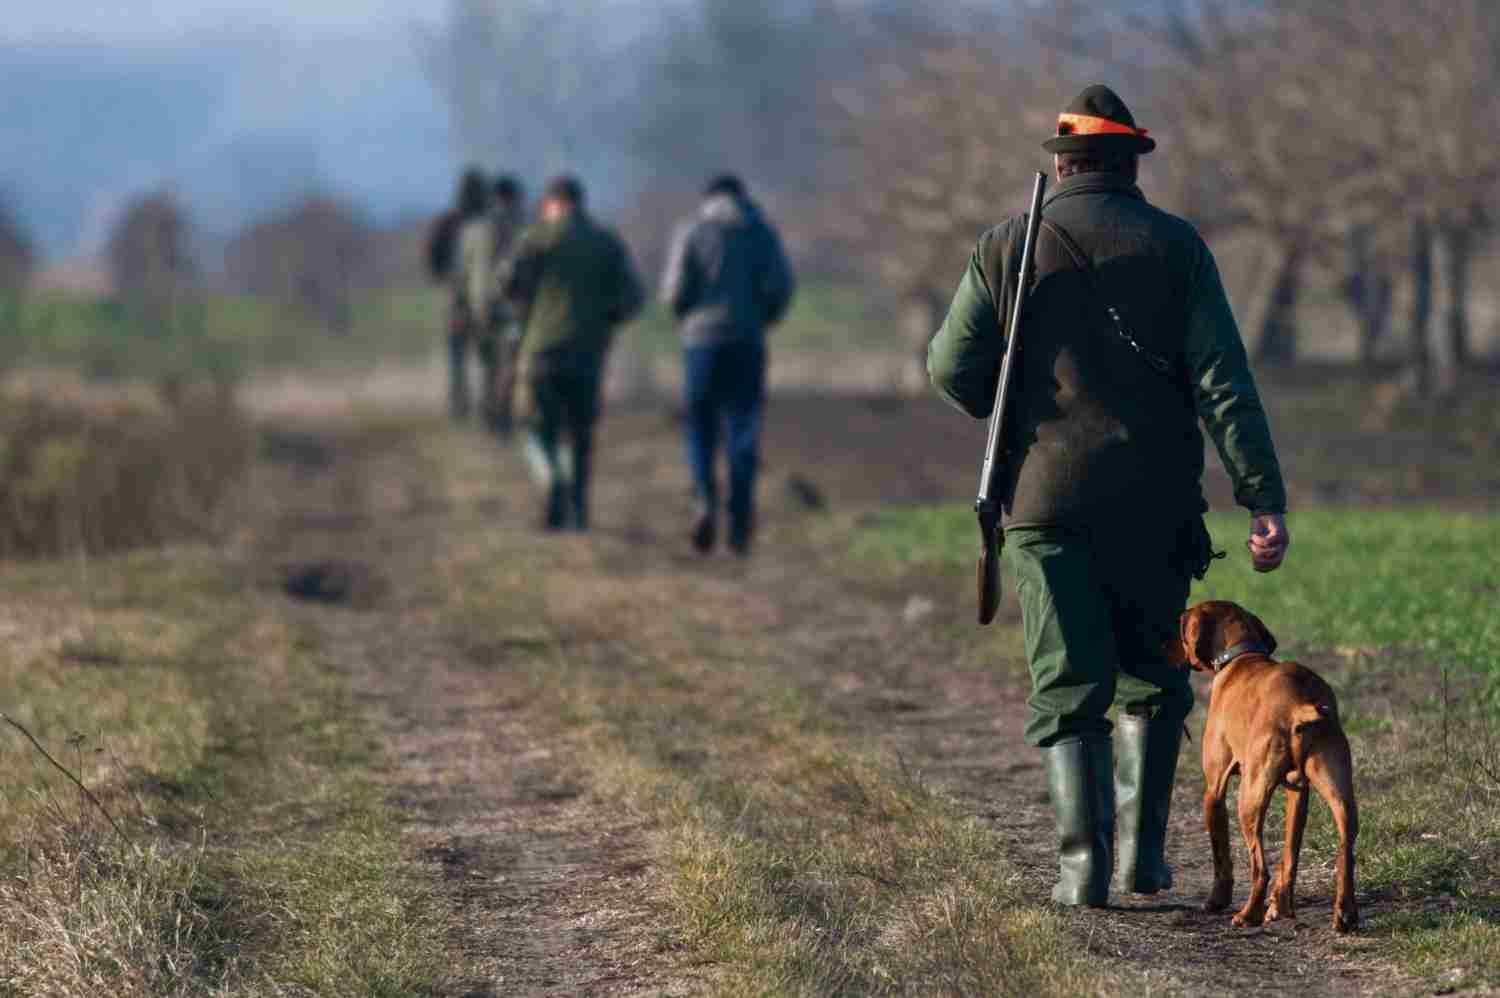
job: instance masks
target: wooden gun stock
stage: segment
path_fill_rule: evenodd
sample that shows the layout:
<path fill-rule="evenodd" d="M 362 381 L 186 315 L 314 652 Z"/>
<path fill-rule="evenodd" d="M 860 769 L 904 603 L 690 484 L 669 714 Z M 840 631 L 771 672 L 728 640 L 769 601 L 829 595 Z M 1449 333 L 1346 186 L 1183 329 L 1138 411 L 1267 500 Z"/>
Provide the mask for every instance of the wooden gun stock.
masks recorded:
<path fill-rule="evenodd" d="M 977 565 L 978 623 L 982 626 L 988 626 L 996 617 L 1001 599 L 1000 560 L 1004 544 L 1004 535 L 997 523 L 986 523 L 982 516 L 980 523 L 981 549 Z"/>

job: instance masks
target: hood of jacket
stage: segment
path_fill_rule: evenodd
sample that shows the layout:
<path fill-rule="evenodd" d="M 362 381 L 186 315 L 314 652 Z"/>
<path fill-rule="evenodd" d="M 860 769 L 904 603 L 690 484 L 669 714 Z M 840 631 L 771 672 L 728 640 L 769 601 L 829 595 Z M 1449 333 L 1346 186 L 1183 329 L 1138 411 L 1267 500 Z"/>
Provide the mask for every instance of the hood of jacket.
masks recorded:
<path fill-rule="evenodd" d="M 727 225 L 735 225 L 746 224 L 756 216 L 756 210 L 753 204 L 746 198 L 728 194 L 717 194 L 704 199 L 699 213 L 703 219 Z"/>

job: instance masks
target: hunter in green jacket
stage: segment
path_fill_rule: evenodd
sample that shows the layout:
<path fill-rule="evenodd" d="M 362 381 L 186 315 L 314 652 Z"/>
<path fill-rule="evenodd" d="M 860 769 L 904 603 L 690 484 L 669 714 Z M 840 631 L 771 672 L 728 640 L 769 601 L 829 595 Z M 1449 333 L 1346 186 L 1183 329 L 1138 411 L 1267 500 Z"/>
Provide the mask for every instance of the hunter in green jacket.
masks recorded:
<path fill-rule="evenodd" d="M 587 529 L 589 518 L 588 495 L 593 437 L 606 358 L 616 327 L 636 316 L 644 303 L 644 291 L 624 243 L 612 232 L 596 224 L 583 210 L 584 189 L 576 179 L 564 176 L 550 181 L 544 190 L 540 222 L 522 235 L 514 255 L 502 271 L 502 290 L 522 320 L 518 365 L 527 429 L 525 448 L 530 466 L 548 496 L 544 524 L 547 529 Z"/>
<path fill-rule="evenodd" d="M 1026 303 L 1003 442 L 1008 457 L 1002 491 L 1006 562 L 1020 597 L 1033 688 L 1026 737 L 1044 753 L 1058 823 L 1061 877 L 1052 895 L 1058 903 L 1103 905 L 1108 896 L 1118 806 L 1117 890 L 1150 894 L 1171 886 L 1164 854 L 1165 832 L 1183 722 L 1195 702 L 1186 675 L 1163 660 L 1194 576 L 1202 577 L 1214 555 L 1202 521 L 1203 423 L 1234 483 L 1236 500 L 1251 513 L 1250 552 L 1257 571 L 1278 568 L 1287 547 L 1286 496 L 1265 413 L 1212 254 L 1190 224 L 1148 204 L 1135 182 L 1139 156 L 1156 147 L 1112 90 L 1092 85 L 1060 115 L 1057 135 L 1043 145 L 1056 156 L 1057 186 L 1044 204 L 1035 273 Z M 1014 299 L 1026 218 L 1012 219 L 982 236 L 929 353 L 929 374 L 940 395 L 976 419 L 991 414 L 1005 342 L 1004 324 Z"/>

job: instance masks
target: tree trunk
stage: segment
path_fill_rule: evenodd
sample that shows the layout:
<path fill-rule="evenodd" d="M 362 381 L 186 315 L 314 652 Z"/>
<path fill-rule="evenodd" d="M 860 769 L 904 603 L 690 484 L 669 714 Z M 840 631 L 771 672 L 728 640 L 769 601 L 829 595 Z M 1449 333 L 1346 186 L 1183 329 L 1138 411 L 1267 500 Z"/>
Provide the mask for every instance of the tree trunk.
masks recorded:
<path fill-rule="evenodd" d="M 1431 348 L 1429 336 L 1433 294 L 1433 240 L 1431 228 L 1425 219 L 1418 219 L 1413 225 L 1410 263 L 1413 282 L 1413 289 L 1409 333 L 1409 364 L 1415 387 L 1420 396 L 1428 394 L 1431 384 Z"/>
<path fill-rule="evenodd" d="M 1282 246 L 1275 278 L 1271 287 L 1255 355 L 1256 361 L 1274 364 L 1289 365 L 1295 362 L 1297 350 L 1296 321 L 1295 311 L 1301 288 L 1301 272 L 1303 252 L 1300 247 L 1293 248 Z"/>
<path fill-rule="evenodd" d="M 912 348 L 912 355 L 918 375 L 925 380 L 927 367 L 927 353 L 929 345 L 945 318 L 948 304 L 929 292 L 916 292 L 907 298 L 902 309 L 901 321 L 903 336 Z"/>
<path fill-rule="evenodd" d="M 1474 244 L 1473 231 L 1467 227 L 1455 226 L 1445 230 L 1447 277 L 1446 282 L 1448 295 L 1446 321 L 1446 329 L 1451 363 L 1456 371 L 1462 371 L 1472 359 L 1468 305 L 1470 288 L 1470 276 Z"/>
<path fill-rule="evenodd" d="M 1348 274 L 1342 285 L 1343 297 L 1355 316 L 1358 332 L 1358 362 L 1367 369 L 1373 367 L 1377 359 L 1380 345 L 1388 331 L 1394 282 L 1388 270 L 1376 262 L 1369 245 L 1370 237 L 1368 227 L 1360 226 L 1349 233 Z"/>

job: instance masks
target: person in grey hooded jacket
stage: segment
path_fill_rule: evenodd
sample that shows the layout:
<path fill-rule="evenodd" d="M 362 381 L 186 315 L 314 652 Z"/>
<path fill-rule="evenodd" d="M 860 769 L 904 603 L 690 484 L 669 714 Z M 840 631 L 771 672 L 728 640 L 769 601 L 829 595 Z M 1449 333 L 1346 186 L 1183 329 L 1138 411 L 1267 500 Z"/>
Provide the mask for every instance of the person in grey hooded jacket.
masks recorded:
<path fill-rule="evenodd" d="M 698 214 L 678 228 L 662 282 L 661 297 L 676 321 L 684 352 L 687 451 L 699 503 L 690 532 L 695 548 L 706 553 L 713 548 L 717 538 L 719 495 L 715 465 L 722 434 L 729 465 L 729 545 L 738 554 L 747 554 L 754 528 L 754 497 L 765 386 L 766 357 L 765 333 L 784 316 L 794 289 L 794 279 L 779 238 L 735 176 L 723 175 L 708 183 Z"/>

